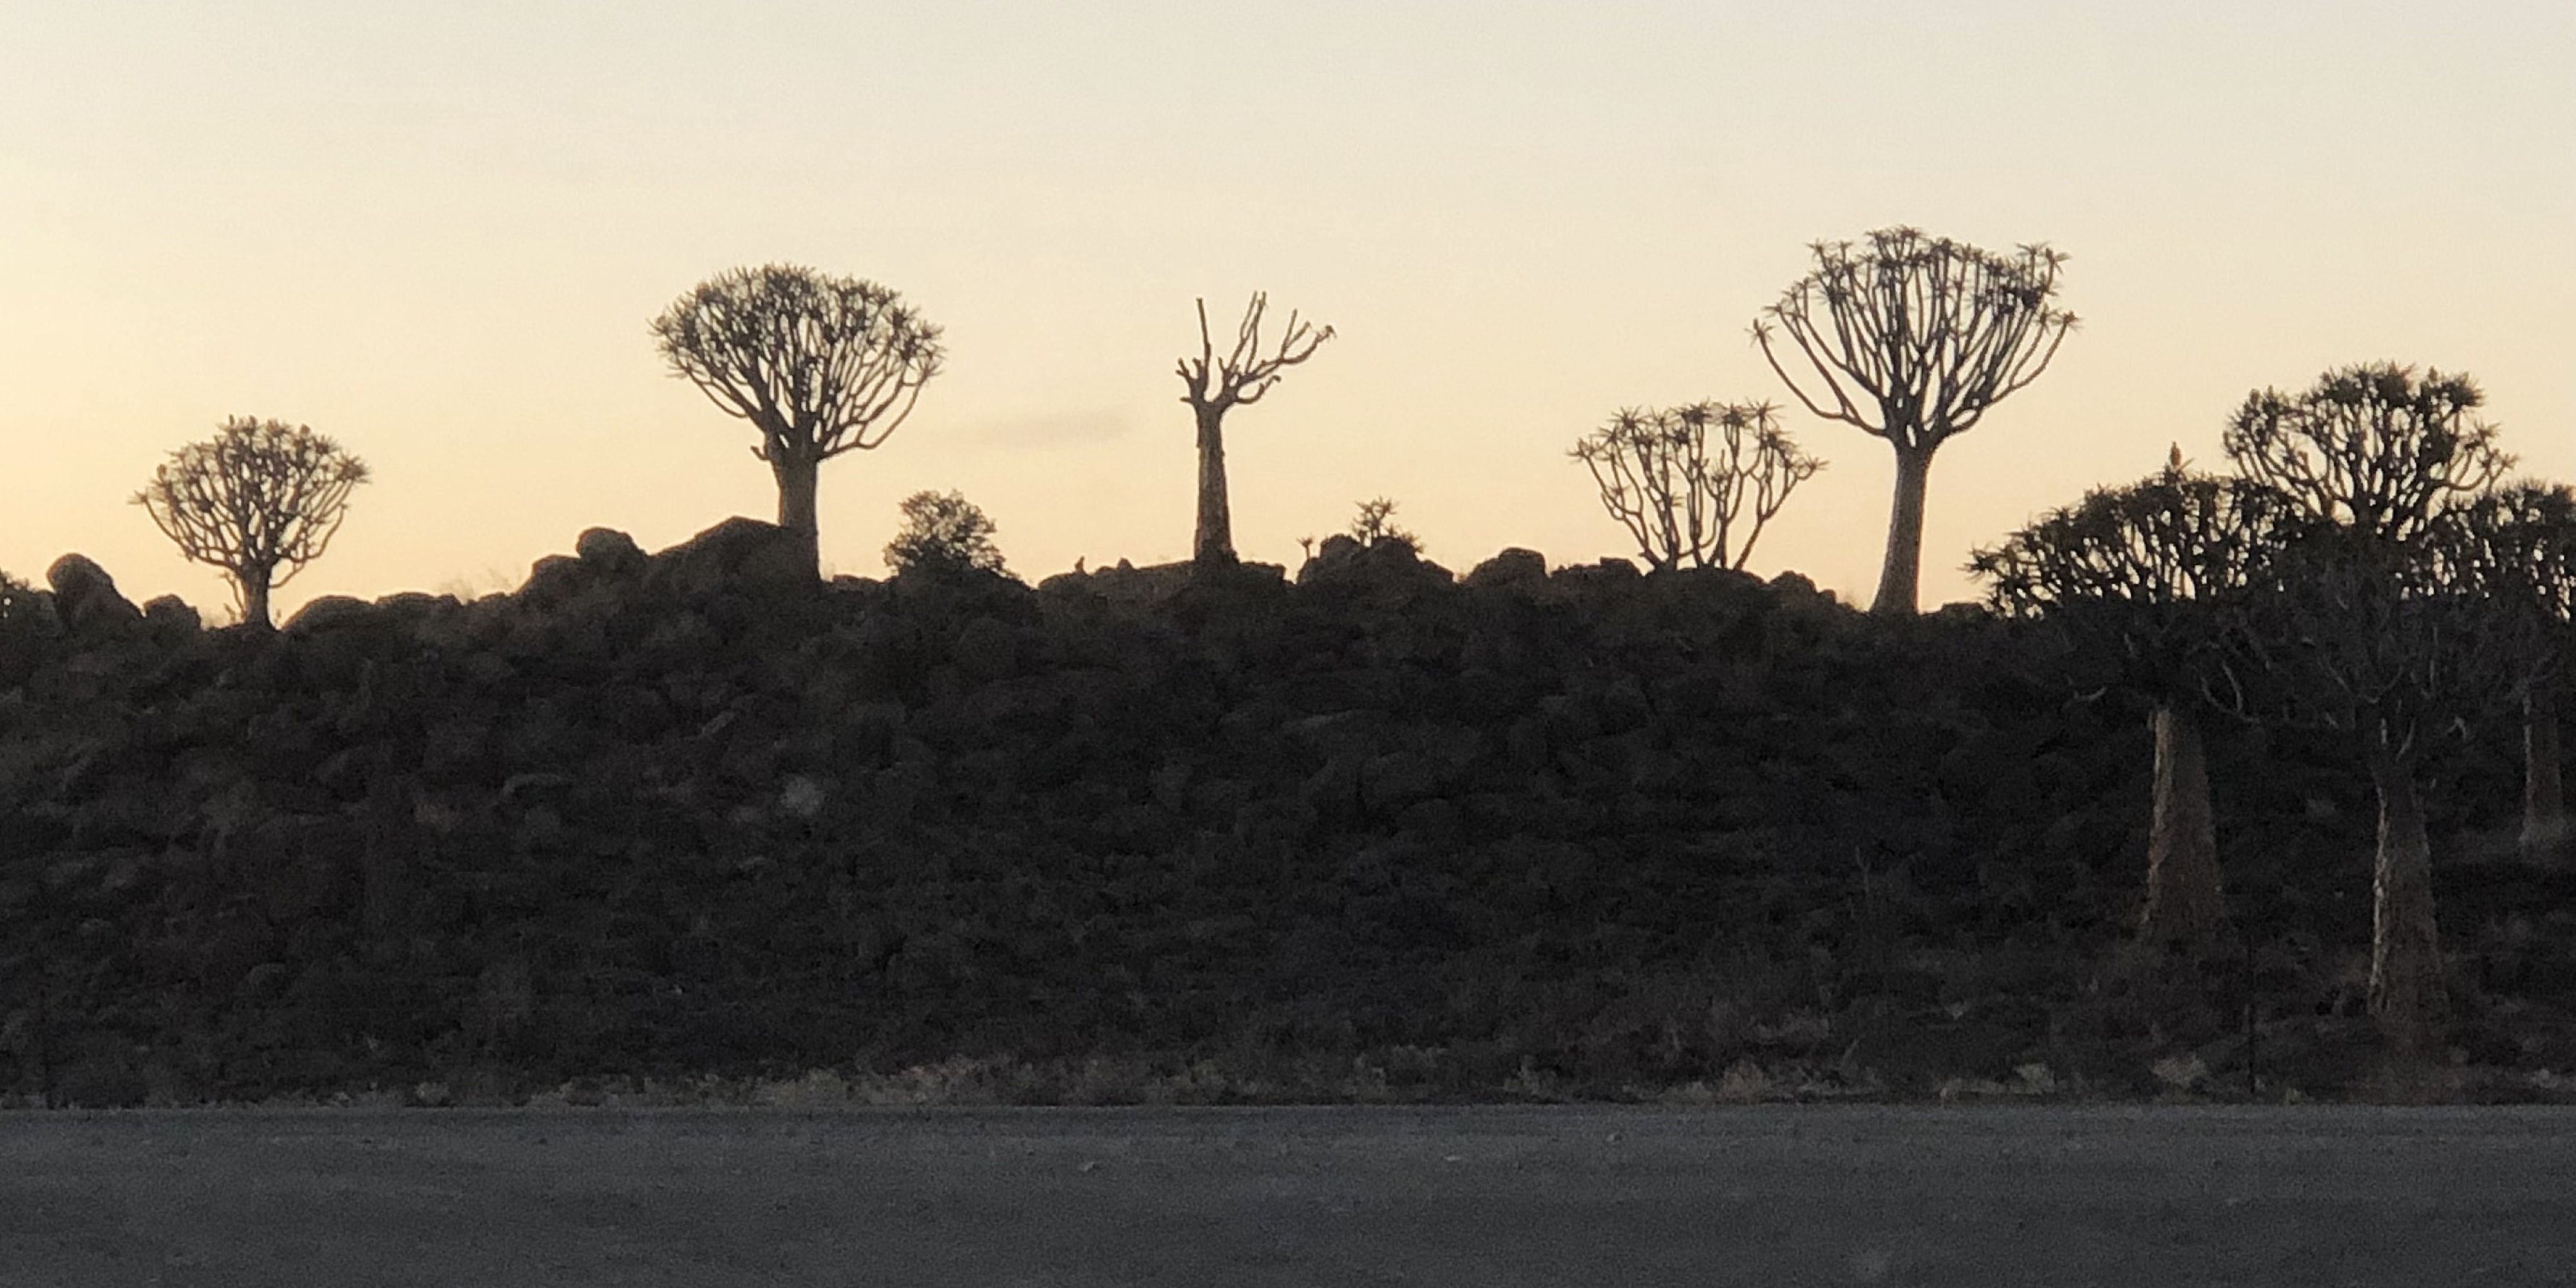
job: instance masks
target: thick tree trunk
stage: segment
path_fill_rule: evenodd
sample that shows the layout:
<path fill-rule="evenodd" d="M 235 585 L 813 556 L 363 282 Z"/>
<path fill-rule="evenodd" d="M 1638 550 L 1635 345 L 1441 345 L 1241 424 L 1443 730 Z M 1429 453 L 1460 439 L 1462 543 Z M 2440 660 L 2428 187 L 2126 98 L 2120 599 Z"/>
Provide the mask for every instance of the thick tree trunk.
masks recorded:
<path fill-rule="evenodd" d="M 2152 814 L 2142 936 L 2151 941 L 2206 940 L 2221 928 L 2226 918 L 2203 740 L 2196 713 L 2186 702 L 2169 700 L 2159 705 L 2152 718 L 2155 743 Z"/>
<path fill-rule="evenodd" d="M 244 623 L 262 629 L 272 629 L 270 597 L 273 568 L 247 567 L 234 570 L 242 593 Z"/>
<path fill-rule="evenodd" d="M 1232 542 L 1221 424 L 1222 409 L 1197 407 L 1197 437 L 1199 457 L 1197 518 L 1193 547 L 1193 562 L 1202 567 L 1220 567 L 1235 564 L 1236 557 Z"/>
<path fill-rule="evenodd" d="M 778 524 L 800 537 L 800 556 L 807 568 L 819 579 L 819 533 L 816 507 L 820 462 L 777 453 L 772 456 L 771 462 L 779 493 Z"/>
<path fill-rule="evenodd" d="M 2569 833 L 2564 797 L 2561 740 L 2555 685 L 2547 680 L 2539 680 L 2527 691 L 2524 704 L 2525 782 L 2521 848 L 2527 857 L 2537 860 L 2556 860 L 2565 854 Z"/>
<path fill-rule="evenodd" d="M 2369 750 L 2370 766 L 2380 805 L 2373 897 L 2373 944 L 2368 1007 L 2392 1046 L 2404 1054 L 2424 1054 L 2442 1039 L 2447 1010 L 2430 873 L 2429 842 L 2410 764 L 2382 744 Z"/>
<path fill-rule="evenodd" d="M 1901 448 L 1896 451 L 1896 474 L 1894 494 L 1881 577 L 1871 611 L 1878 614 L 1910 615 L 1918 611 L 1919 575 L 1926 488 L 1932 450 L 1913 451 Z"/>

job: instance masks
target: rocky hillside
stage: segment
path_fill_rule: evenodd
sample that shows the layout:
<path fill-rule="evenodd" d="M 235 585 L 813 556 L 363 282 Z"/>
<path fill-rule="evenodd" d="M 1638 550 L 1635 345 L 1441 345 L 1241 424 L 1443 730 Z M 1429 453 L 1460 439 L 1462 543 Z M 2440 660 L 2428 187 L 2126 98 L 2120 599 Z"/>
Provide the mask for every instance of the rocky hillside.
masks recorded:
<path fill-rule="evenodd" d="M 2118 951 L 2142 875 L 2150 748 L 2141 714 L 2076 692 L 2041 637 L 1961 608 L 1904 623 L 1868 620 L 1798 578 L 1565 567 L 1509 550 L 1460 579 L 1396 546 L 1333 542 L 1294 577 L 1257 564 L 1216 582 L 1128 566 L 1026 586 L 997 578 L 800 581 L 777 528 L 738 518 L 650 558 L 622 534 L 594 529 L 509 596 L 315 600 L 277 633 L 204 629 L 176 599 L 136 608 L 88 561 L 68 556 L 0 631 L 0 1095 L 42 1103 L 147 1103 L 479 1079 L 505 1090 L 627 1074 L 892 1069 L 966 1055 L 1204 1071 L 1210 1097 L 1625 1095 L 1725 1077 L 1811 1093 L 1921 1094 L 1944 1088 L 2226 1093 L 2255 1068 L 2268 1094 L 2352 1094 L 2367 1074 L 2368 796 L 2341 749 L 2248 729 L 2213 737 L 2223 855 L 2243 951 L 2181 970 Z M 2576 879 L 2496 858 L 2480 830 L 2508 819 L 2516 771 L 2503 745 L 2460 749 L 2434 791 L 2444 924 L 2462 995 L 2456 1061 L 2527 1092 L 2576 1065 Z"/>

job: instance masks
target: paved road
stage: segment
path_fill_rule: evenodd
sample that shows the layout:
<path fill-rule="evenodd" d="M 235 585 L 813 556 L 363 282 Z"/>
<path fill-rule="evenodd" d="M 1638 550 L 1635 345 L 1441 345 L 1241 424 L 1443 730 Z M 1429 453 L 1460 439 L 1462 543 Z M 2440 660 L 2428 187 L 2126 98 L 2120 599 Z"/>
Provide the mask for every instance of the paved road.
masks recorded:
<path fill-rule="evenodd" d="M 1963 1285 L 2576 1285 L 2576 1112 L 2547 1109 L 1961 1107 L 640 1110 L 237 1110 L 0 1114 L 0 1286 L 384 1286 L 1093 1285 Z"/>

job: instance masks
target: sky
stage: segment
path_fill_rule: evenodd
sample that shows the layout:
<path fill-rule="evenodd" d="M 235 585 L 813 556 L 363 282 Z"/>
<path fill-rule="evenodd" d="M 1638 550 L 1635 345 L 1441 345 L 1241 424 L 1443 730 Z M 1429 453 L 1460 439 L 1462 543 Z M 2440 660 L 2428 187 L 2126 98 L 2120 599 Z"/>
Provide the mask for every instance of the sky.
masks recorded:
<path fill-rule="evenodd" d="M 2303 389 L 2328 368 L 2380 359 L 2470 373 L 2527 473 L 2576 480 L 2576 12 L 2566 2 L 1878 3 L 979 0 L 420 0 L 9 0 L 0 31 L 0 568 L 33 579 L 67 550 L 96 558 L 135 601 L 173 592 L 213 612 L 231 597 L 218 571 L 184 561 L 131 498 L 168 454 L 239 414 L 311 425 L 371 466 L 329 551 L 277 592 L 282 614 L 314 595 L 506 590 L 595 524 L 663 549 L 733 514 L 775 518 L 776 492 L 750 430 L 665 368 L 646 327 L 677 295 L 725 268 L 779 261 L 886 284 L 946 332 L 948 362 L 886 445 L 824 466 L 819 513 L 825 569 L 877 577 L 905 495 L 957 489 L 989 513 L 1014 573 L 1185 559 L 1195 511 L 1193 427 L 1173 364 L 1197 349 L 1195 298 L 1223 338 L 1253 290 L 1337 335 L 1226 426 L 1236 544 L 1244 558 L 1286 564 L 1380 495 L 1436 561 L 1460 571 L 1510 545 L 1568 564 L 1636 553 L 1567 449 L 1623 407 L 1769 399 L 1825 469 L 1795 493 L 1751 557 L 1867 602 L 1882 554 L 1894 467 L 1884 442 L 1800 410 L 1749 339 L 1750 322 L 1813 264 L 1807 245 L 1900 223 L 1997 251 L 2040 241 L 2068 254 L 2059 300 L 2083 319 L 2046 373 L 1941 449 L 1931 472 L 1922 595 L 1926 607 L 1978 594 L 1960 564 L 2048 508 L 2153 471 L 2172 445 L 2216 468 L 2225 417 L 2254 388 Z"/>

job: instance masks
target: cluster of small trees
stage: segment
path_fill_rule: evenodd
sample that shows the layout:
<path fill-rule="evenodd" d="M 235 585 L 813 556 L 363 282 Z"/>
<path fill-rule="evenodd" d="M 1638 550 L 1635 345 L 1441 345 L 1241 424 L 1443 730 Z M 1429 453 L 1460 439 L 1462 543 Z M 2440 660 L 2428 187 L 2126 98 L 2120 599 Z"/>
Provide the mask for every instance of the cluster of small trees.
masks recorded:
<path fill-rule="evenodd" d="M 1809 411 L 1885 439 L 1896 453 L 1896 484 L 1881 575 L 1871 610 L 1904 616 L 1917 610 L 1922 531 L 1930 464 L 1941 444 L 1973 427 L 1993 404 L 2037 379 L 2078 319 L 2053 305 L 2063 255 L 2039 244 L 2005 256 L 1900 225 L 1871 232 L 1862 246 L 1846 241 L 1811 244 L 1816 266 L 1756 319 L 1751 333 L 1774 371 Z M 1593 475 L 1606 511 L 1631 532 L 1650 567 L 1743 567 L 1760 532 L 1795 488 L 1826 464 L 1800 451 L 1766 402 L 1702 403 L 1666 410 L 1625 409 L 1572 450 Z M 1804 385 L 1781 363 L 1781 349 L 1792 347 L 1812 373 Z"/>
<path fill-rule="evenodd" d="M 2519 714 L 2526 754 L 2525 848 L 2553 854 L 2566 839 L 2554 696 L 2576 638 L 2576 493 L 2561 485 L 2503 477 L 2513 462 L 2475 413 L 2482 396 L 2468 378 L 2380 363 L 2330 370 L 2302 394 L 2257 390 L 2231 416 L 2223 440 L 2231 474 L 2191 472 L 2177 448 L 2161 471 L 2137 483 L 2093 490 L 2077 504 L 2052 511 L 1969 561 L 1999 610 L 2053 624 L 2105 681 L 2142 696 L 2153 709 L 2156 763 L 2144 932 L 2167 942 L 2208 937 L 2226 918 L 2202 739 L 2204 716 L 2217 715 L 2325 730 L 2351 739 L 2379 800 L 2370 1009 L 2400 1048 L 2424 1048 L 2441 1034 L 2446 1008 L 2419 778 L 2432 745 Z"/>

